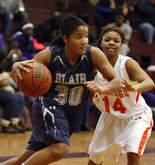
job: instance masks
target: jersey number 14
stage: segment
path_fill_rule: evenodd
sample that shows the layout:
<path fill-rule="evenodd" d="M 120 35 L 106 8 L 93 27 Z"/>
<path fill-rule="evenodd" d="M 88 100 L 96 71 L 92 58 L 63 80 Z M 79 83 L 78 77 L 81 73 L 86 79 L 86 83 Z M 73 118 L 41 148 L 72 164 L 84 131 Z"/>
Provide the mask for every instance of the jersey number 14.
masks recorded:
<path fill-rule="evenodd" d="M 120 111 L 120 113 L 125 113 L 126 109 L 123 105 L 121 101 L 121 99 L 117 98 L 116 99 L 113 106 L 114 111 Z M 103 100 L 105 103 L 105 108 L 106 112 L 110 113 L 110 109 L 108 97 L 106 95 L 103 99 Z"/>

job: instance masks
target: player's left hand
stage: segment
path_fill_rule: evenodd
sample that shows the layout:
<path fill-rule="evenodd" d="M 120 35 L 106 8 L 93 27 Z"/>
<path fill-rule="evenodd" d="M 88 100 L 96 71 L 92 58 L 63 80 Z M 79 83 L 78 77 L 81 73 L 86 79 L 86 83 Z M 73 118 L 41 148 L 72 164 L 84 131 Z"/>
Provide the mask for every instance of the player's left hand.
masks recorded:
<path fill-rule="evenodd" d="M 129 92 L 137 92 L 137 84 L 133 84 L 125 79 L 124 79 L 120 82 L 125 86 L 123 87 L 122 88 Z"/>

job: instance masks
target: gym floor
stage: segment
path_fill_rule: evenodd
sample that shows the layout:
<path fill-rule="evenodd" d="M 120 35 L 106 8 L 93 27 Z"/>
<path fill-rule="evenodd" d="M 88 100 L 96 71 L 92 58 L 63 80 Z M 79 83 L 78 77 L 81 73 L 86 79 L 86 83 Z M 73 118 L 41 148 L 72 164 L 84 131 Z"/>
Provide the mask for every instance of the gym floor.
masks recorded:
<path fill-rule="evenodd" d="M 88 146 L 91 140 L 94 131 L 89 132 L 85 132 L 84 131 L 77 133 L 73 133 L 73 135 L 71 137 L 71 144 L 70 151 L 66 158 L 63 159 L 55 163 L 52 163 L 52 165 L 87 165 L 88 160 L 89 158 L 87 153 L 86 152 Z M 21 153 L 27 145 L 27 142 L 31 134 L 31 131 L 27 131 L 26 133 L 22 134 L 6 134 L 0 133 L 0 162 L 2 162 Z M 151 136 L 148 142 L 146 147 L 145 152 L 141 159 L 141 165 L 155 165 L 155 131 L 153 131 Z M 121 155 L 119 160 L 117 164 L 121 165 L 125 165 L 127 161 L 126 162 L 126 157 L 125 155 Z"/>

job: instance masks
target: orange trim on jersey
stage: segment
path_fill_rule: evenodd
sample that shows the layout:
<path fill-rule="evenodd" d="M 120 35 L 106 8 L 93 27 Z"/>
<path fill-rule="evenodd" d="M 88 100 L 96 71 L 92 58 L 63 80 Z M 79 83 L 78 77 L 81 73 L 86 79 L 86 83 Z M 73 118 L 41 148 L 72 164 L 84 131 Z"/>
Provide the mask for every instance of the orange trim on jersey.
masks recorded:
<path fill-rule="evenodd" d="M 152 120 L 150 123 L 150 127 L 147 127 L 147 128 L 144 132 L 142 137 L 140 143 L 138 150 L 138 154 L 139 158 L 141 157 L 141 153 L 143 148 L 148 136 L 148 130 L 151 129 L 153 124 L 152 125 Z"/>
<path fill-rule="evenodd" d="M 106 80 L 106 78 L 102 73 L 102 77 Z"/>
<path fill-rule="evenodd" d="M 137 95 L 136 100 L 136 104 L 138 102 L 140 94 L 140 92 L 138 92 Z"/>
<path fill-rule="evenodd" d="M 128 60 L 133 60 L 131 59 L 127 59 L 125 62 L 125 67 L 126 69 L 126 65 Z"/>

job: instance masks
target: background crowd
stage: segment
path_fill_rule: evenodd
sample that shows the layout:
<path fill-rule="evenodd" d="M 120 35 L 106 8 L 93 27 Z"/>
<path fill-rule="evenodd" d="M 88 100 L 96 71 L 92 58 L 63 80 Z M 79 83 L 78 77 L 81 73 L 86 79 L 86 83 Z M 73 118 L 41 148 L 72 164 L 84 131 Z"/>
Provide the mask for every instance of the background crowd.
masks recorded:
<path fill-rule="evenodd" d="M 3 112 L 1 116 L 2 120 L 1 119 L 2 132 L 9 133 L 22 133 L 27 130 L 32 129 L 33 125 L 28 124 L 30 120 L 31 106 L 33 99 L 25 96 L 18 90 L 17 85 L 13 83 L 10 74 L 13 63 L 19 61 L 32 59 L 36 53 L 48 46 L 55 37 L 59 35 L 59 28 L 61 23 L 65 16 L 61 11 L 63 9 L 62 7 L 60 11 L 56 10 L 49 12 L 50 18 L 36 25 L 32 22 L 30 22 L 29 15 L 24 4 L 23 0 L 0 0 L 0 107 Z M 127 41 L 122 47 L 120 53 L 125 56 L 130 56 L 130 41 L 133 29 L 139 30 L 143 36 L 143 42 L 154 45 L 155 23 L 155 0 L 90 0 L 86 1 L 83 2 L 94 5 L 93 17 L 95 21 L 96 35 L 92 31 L 89 35 L 89 41 L 95 45 L 101 31 L 102 27 L 109 25 L 115 25 L 121 29 L 125 33 Z M 87 100 L 87 105 L 77 119 L 77 126 L 74 132 L 79 132 L 82 130 L 87 131 L 91 131 L 91 125 L 89 119 L 90 115 L 94 110 L 96 115 L 95 120 L 95 126 L 100 115 L 100 111 L 94 106 L 96 105 L 91 105 L 90 100 Z M 150 107 L 155 107 L 155 99 L 154 93 L 144 93 L 143 96 Z M 86 16 L 78 15 L 82 18 L 86 18 L 85 20 L 89 25 L 87 14 Z M 133 16 L 136 16 L 136 20 L 133 25 Z M 23 119 L 23 115 L 27 115 L 27 119 Z M 154 100 L 154 101 L 150 102 L 150 100 Z"/>

